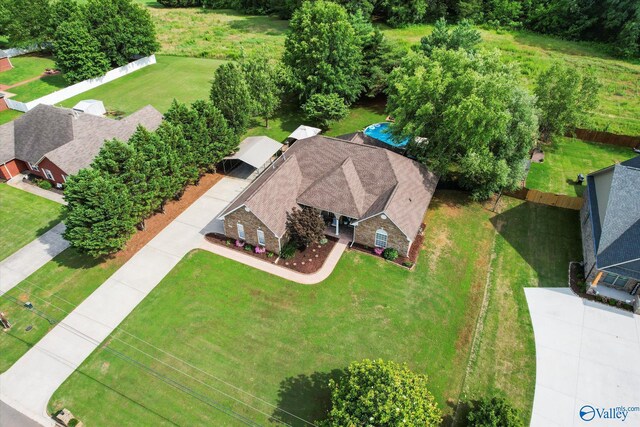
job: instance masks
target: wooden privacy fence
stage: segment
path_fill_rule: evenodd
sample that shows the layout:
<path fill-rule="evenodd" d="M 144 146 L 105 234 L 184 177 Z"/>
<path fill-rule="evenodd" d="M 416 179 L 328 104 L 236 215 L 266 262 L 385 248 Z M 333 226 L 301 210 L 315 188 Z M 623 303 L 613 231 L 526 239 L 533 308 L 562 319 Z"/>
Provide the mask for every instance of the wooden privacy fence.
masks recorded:
<path fill-rule="evenodd" d="M 612 145 L 634 148 L 640 144 L 640 136 L 621 135 L 603 131 L 592 130 L 577 128 L 572 132 L 570 132 L 567 136 L 576 138 L 582 140 Z"/>
<path fill-rule="evenodd" d="M 535 203 L 576 210 L 580 210 L 583 204 L 583 198 L 550 193 L 526 188 L 521 189 L 507 194 L 507 195 L 520 199 L 529 201 Z"/>

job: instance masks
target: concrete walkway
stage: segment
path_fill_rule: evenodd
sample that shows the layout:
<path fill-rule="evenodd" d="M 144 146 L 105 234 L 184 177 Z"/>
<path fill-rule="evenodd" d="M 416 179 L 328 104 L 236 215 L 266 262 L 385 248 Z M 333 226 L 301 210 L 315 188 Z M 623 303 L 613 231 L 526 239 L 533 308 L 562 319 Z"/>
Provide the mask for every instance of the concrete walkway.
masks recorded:
<path fill-rule="evenodd" d="M 23 173 L 15 176 L 7 182 L 7 186 L 8 185 L 21 190 L 34 194 L 58 203 L 65 205 L 67 204 L 62 195 L 59 194 L 52 191 L 46 190 L 40 188 L 35 185 L 30 184 L 23 181 Z"/>
<path fill-rule="evenodd" d="M 532 427 L 640 425 L 640 316 L 595 302 L 588 301 L 580 298 L 567 288 L 526 288 L 525 292 L 533 325 L 536 348 L 536 385 L 531 424 Z M 608 409 L 622 407 L 638 407 L 627 412 Z M 612 413 L 620 418 L 605 418 Z M 625 422 L 621 422 L 626 415 Z"/>
<path fill-rule="evenodd" d="M 214 218 L 248 185 L 248 181 L 227 177 L 220 181 L 172 222 L 124 265 L 0 377 L 0 400 L 44 426 L 55 425 L 45 412 L 48 402 L 55 391 L 74 371 L 190 250 L 200 247 L 206 233 L 222 231 L 222 223 Z"/>
<path fill-rule="evenodd" d="M 247 265 L 254 268 L 300 284 L 311 285 L 319 283 L 326 279 L 333 271 L 337 263 L 341 257 L 350 241 L 346 239 L 341 238 L 336 244 L 322 266 L 317 272 L 308 274 L 297 272 L 287 268 L 274 264 L 265 261 L 229 248 L 203 240 L 200 248 Z"/>
<path fill-rule="evenodd" d="M 64 250 L 69 247 L 69 242 L 63 239 L 62 235 L 65 230 L 64 223 L 60 223 L 39 237 L 5 259 L 0 264 L 0 294 L 7 292 L 40 268 L 45 264 Z"/>

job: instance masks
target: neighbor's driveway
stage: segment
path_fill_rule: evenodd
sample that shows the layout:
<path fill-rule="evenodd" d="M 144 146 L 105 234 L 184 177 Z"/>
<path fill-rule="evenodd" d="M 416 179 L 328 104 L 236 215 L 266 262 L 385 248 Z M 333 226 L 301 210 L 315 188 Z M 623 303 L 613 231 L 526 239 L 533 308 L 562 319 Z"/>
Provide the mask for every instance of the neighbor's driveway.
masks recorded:
<path fill-rule="evenodd" d="M 526 288 L 525 292 L 533 324 L 536 348 L 536 385 L 531 427 L 576 426 L 640 426 L 640 412 L 629 412 L 626 421 L 606 419 L 599 417 L 596 409 L 624 406 L 640 406 L 640 316 L 595 302 L 587 301 L 575 296 L 569 288 Z M 580 411 L 582 407 L 585 420 L 581 418 Z"/>
<path fill-rule="evenodd" d="M 222 232 L 221 221 L 213 220 L 246 186 L 248 181 L 226 177 L 217 183 L 155 237 L 21 358 L 7 371 L 0 376 L 0 400 L 44 425 L 54 425 L 46 413 L 46 407 L 51 396 L 63 382 L 148 294 L 175 265 L 192 249 L 199 247 L 206 233 L 212 231 Z"/>

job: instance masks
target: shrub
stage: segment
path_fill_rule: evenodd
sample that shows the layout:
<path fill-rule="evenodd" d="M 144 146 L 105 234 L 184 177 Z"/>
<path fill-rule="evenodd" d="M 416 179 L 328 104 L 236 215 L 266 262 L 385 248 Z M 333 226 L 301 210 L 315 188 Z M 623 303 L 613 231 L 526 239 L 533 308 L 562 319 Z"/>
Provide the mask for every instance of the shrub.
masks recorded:
<path fill-rule="evenodd" d="M 467 418 L 469 426 L 476 427 L 523 427 L 524 425 L 519 413 L 505 398 L 496 396 L 496 397 L 482 399 L 472 406 Z"/>
<path fill-rule="evenodd" d="M 44 180 L 40 180 L 38 181 L 37 182 L 37 186 L 43 189 L 48 190 L 52 188 L 52 186 L 51 182 Z"/>
<path fill-rule="evenodd" d="M 240 240 L 236 240 L 235 242 L 235 246 L 238 247 L 242 247 L 244 246 L 244 242 Z"/>
<path fill-rule="evenodd" d="M 375 248 L 374 249 L 374 253 L 379 256 L 383 254 L 384 250 L 383 248 L 377 247 Z"/>
<path fill-rule="evenodd" d="M 289 259 L 293 258 L 297 249 L 297 247 L 294 241 L 290 240 L 287 244 L 285 244 L 280 253 L 281 258 L 285 259 Z"/>
<path fill-rule="evenodd" d="M 272 252 L 267 252 L 266 256 L 268 257 L 266 258 L 272 258 L 274 257 L 274 253 Z"/>
<path fill-rule="evenodd" d="M 255 253 L 257 254 L 261 254 L 266 253 L 266 248 L 260 246 L 256 246 L 254 250 Z"/>
<path fill-rule="evenodd" d="M 75 418 L 73 418 L 67 423 L 68 427 L 75 427 L 79 424 L 79 420 Z"/>
<path fill-rule="evenodd" d="M 614 306 L 617 304 L 617 301 L 613 299 L 611 299 L 608 301 L 609 305 Z"/>
<path fill-rule="evenodd" d="M 340 96 L 334 93 L 326 95 L 317 93 L 311 96 L 302 106 L 305 116 L 308 120 L 324 129 L 328 129 L 332 124 L 346 117 L 349 111 L 348 107 Z"/>
<path fill-rule="evenodd" d="M 322 237 L 324 238 L 320 239 L 319 243 L 320 245 L 324 245 L 328 243 L 328 239 L 326 237 Z"/>
<path fill-rule="evenodd" d="M 228 239 L 226 241 L 226 246 L 230 246 L 231 245 L 231 241 L 232 240 Z"/>
<path fill-rule="evenodd" d="M 402 263 L 402 265 L 408 268 L 412 268 L 414 264 L 414 263 L 410 261 L 406 261 Z"/>
<path fill-rule="evenodd" d="M 319 210 L 313 208 L 305 207 L 301 209 L 294 207 L 291 213 L 287 213 L 287 228 L 293 240 L 301 245 L 308 246 L 313 243 L 317 242 L 324 237 L 325 225 L 324 221 Z"/>
<path fill-rule="evenodd" d="M 249 252 L 253 250 L 253 246 L 251 244 L 247 244 L 244 246 L 244 250 Z"/>
<path fill-rule="evenodd" d="M 586 293 L 587 287 L 587 285 L 585 281 L 579 281 L 577 284 L 578 290 L 582 293 Z"/>
<path fill-rule="evenodd" d="M 393 261 L 397 259 L 399 255 L 397 250 L 393 248 L 386 248 L 383 252 L 382 254 L 383 258 L 384 258 L 390 261 Z"/>

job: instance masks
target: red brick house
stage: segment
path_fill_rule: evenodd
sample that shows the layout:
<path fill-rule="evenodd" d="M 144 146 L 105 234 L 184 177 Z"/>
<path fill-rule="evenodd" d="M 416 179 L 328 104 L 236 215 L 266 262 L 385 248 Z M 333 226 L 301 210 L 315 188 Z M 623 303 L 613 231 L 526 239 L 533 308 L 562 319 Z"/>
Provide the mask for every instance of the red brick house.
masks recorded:
<path fill-rule="evenodd" d="M 412 244 L 421 227 L 424 216 L 436 187 L 439 178 L 419 163 L 386 149 L 365 144 L 358 133 L 346 140 L 319 135 L 299 140 L 267 169 L 217 217 L 224 220 L 225 236 L 263 247 L 278 254 L 288 239 L 286 228 L 287 214 L 295 207 L 309 206 L 320 210 L 332 234 L 346 236 L 354 243 L 369 247 L 394 248 L 404 255 L 408 255 Z"/>
<path fill-rule="evenodd" d="M 0 72 L 8 71 L 9 70 L 13 68 L 13 66 L 10 59 L 5 51 L 1 50 L 0 51 Z"/>
<path fill-rule="evenodd" d="M 150 130 L 155 130 L 162 121 L 162 115 L 151 106 L 147 106 L 120 121 L 62 108 L 40 104 L 17 119 L 0 127 L 0 177 L 7 180 L 22 172 L 29 173 L 50 181 L 55 185 L 61 186 L 69 175 L 75 174 L 81 169 L 88 167 L 106 140 L 114 138 L 127 140 L 140 124 Z"/>

